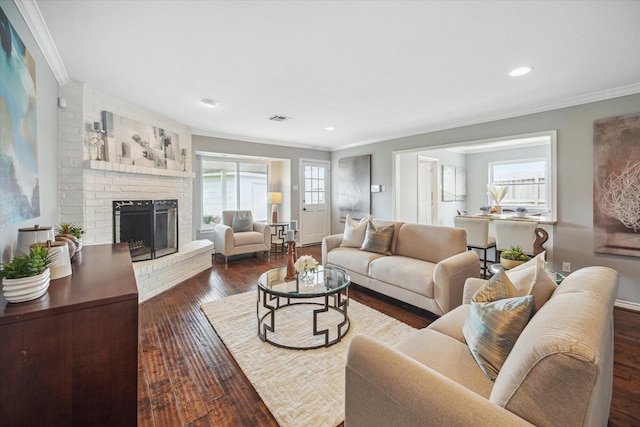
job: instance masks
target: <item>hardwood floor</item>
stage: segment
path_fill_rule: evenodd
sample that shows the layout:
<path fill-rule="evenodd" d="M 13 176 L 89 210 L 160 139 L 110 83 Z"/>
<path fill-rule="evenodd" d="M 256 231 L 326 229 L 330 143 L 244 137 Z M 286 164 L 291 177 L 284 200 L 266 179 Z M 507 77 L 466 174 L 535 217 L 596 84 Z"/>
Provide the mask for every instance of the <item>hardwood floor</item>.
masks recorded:
<path fill-rule="evenodd" d="M 286 263 L 285 254 L 273 254 L 268 258 L 248 258 L 230 261 L 228 265 L 214 259 L 212 268 L 141 304 L 139 310 L 138 405 L 138 426 L 277 426 L 276 422 L 221 341 L 200 309 L 202 303 L 256 289 L 256 279 L 263 271 Z M 615 357 L 613 395 L 609 426 L 640 426 L 640 313 L 615 309 L 614 313 L 615 323 Z M 435 319 L 430 313 L 404 305 L 358 287 L 350 289 L 351 298 L 418 328 L 425 327 Z M 321 258 L 319 246 L 299 249 L 299 255 L 310 254 L 317 259 Z"/>

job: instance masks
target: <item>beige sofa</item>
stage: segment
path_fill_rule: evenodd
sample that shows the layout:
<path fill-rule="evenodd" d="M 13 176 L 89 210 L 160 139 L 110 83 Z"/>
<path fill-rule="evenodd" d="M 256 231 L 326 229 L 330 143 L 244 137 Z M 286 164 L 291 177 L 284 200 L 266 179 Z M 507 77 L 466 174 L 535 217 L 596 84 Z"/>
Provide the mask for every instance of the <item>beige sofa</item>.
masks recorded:
<path fill-rule="evenodd" d="M 322 240 L 322 264 L 343 268 L 354 283 L 439 315 L 446 313 L 461 304 L 465 279 L 469 277 L 480 277 L 480 267 L 478 255 L 472 251 L 467 251 L 466 230 L 458 228 L 373 220 L 374 224 L 379 227 L 395 224 L 390 256 L 364 251 L 354 247 L 341 247 L 343 234 L 330 235 Z"/>
<path fill-rule="evenodd" d="M 221 223 L 216 224 L 214 232 L 214 249 L 216 254 L 221 253 L 224 257 L 226 264 L 230 256 L 251 253 L 264 253 L 268 255 L 271 247 L 271 230 L 269 224 L 258 222 L 253 222 L 251 211 L 245 210 L 226 210 L 222 212 Z M 233 227 L 234 216 L 238 214 L 245 215 L 251 219 L 251 226 L 249 231 L 238 232 L 234 232 Z"/>
<path fill-rule="evenodd" d="M 510 426 L 525 425 L 548 426 L 606 426 L 611 402 L 613 361 L 613 308 L 617 285 L 617 272 L 606 267 L 588 267 L 572 273 L 559 285 L 550 298 L 530 320 L 515 343 L 494 383 L 483 374 L 465 343 L 462 328 L 469 311 L 468 298 L 483 281 L 469 279 L 465 293 L 465 304 L 442 317 L 424 329 L 414 332 L 392 348 L 362 335 L 355 336 L 350 344 L 346 369 L 345 425 L 349 427 L 366 426 Z"/>

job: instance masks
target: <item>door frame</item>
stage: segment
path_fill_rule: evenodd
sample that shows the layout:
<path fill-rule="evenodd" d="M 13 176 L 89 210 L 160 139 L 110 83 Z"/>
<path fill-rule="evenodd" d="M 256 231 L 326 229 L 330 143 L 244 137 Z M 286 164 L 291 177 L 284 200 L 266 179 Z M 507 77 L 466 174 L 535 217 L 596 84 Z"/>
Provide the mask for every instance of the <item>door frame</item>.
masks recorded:
<path fill-rule="evenodd" d="M 333 204 L 332 206 L 331 187 L 331 161 L 306 158 L 299 158 L 299 178 L 298 207 L 299 229 L 300 230 L 302 229 L 303 216 L 304 180 L 305 179 L 304 172 L 304 163 L 306 162 L 326 165 L 326 169 L 325 192 L 325 199 L 327 206 L 325 217 L 325 225 L 329 236 L 331 233 L 331 219 Z M 300 246 L 303 246 L 302 237 L 302 233 L 300 232 L 300 240 L 296 243 Z"/>
<path fill-rule="evenodd" d="M 419 200 L 419 195 L 422 187 L 425 183 L 420 180 L 421 176 L 421 165 L 428 162 L 430 165 L 430 177 L 429 181 L 431 185 L 428 190 L 431 194 L 431 204 L 430 208 L 431 212 L 431 220 L 429 225 L 438 225 L 439 217 L 438 219 L 439 205 L 439 188 L 440 188 L 438 180 L 439 175 L 438 173 L 440 166 L 439 159 L 418 154 L 417 158 L 418 164 L 417 170 L 418 172 L 417 180 L 418 184 L 418 191 L 417 195 L 418 199 L 417 213 L 418 223 L 420 223 Z"/>

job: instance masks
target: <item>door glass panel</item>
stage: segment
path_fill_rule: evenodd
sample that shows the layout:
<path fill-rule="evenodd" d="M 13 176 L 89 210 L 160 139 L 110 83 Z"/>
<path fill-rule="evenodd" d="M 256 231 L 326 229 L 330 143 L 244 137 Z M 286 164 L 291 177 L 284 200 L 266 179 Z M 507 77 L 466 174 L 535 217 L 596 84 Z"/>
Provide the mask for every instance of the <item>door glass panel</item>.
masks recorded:
<path fill-rule="evenodd" d="M 305 166 L 305 204 L 324 204 L 326 199 L 325 194 L 325 167 L 313 166 Z"/>

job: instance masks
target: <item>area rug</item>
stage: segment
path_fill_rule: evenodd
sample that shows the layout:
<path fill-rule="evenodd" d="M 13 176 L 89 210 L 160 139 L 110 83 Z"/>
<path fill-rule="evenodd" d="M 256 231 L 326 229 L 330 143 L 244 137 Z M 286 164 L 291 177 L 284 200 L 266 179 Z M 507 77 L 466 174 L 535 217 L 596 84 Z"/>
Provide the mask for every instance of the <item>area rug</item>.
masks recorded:
<path fill-rule="evenodd" d="M 391 346 L 415 329 L 410 326 L 355 301 L 350 301 L 348 311 L 351 324 L 348 332 L 341 342 L 327 348 L 311 350 L 293 350 L 283 349 L 261 341 L 257 334 L 256 301 L 258 292 L 248 292 L 203 304 L 201 308 L 222 340 L 277 421 L 282 427 L 315 426 L 335 427 L 344 420 L 345 389 L 344 384 L 346 356 L 349 343 L 354 334 L 363 333 Z M 288 320 L 299 327 L 307 322 Z M 278 321 L 287 322 L 284 317 Z"/>

